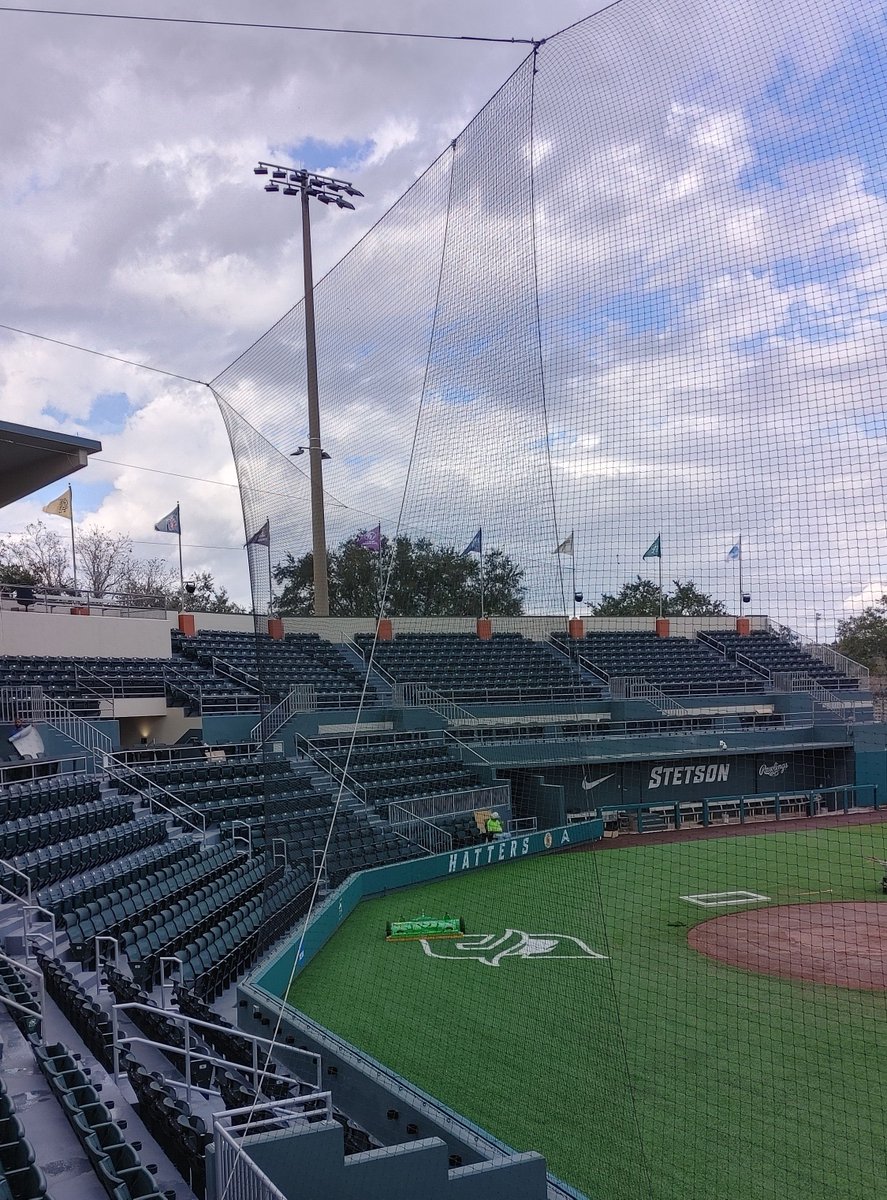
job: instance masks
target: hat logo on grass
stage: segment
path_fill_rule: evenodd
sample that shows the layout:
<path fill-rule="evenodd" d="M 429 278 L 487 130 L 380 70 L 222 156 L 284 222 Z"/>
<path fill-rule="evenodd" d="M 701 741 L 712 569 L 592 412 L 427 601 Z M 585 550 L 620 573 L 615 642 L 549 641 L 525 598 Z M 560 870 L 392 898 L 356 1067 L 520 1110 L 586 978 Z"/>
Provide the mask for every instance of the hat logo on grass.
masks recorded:
<path fill-rule="evenodd" d="M 453 961 L 476 961 L 496 968 L 505 957 L 524 959 L 573 959 L 602 960 L 608 957 L 593 950 L 577 936 L 554 933 L 529 933 L 518 930 L 507 929 L 503 934 L 481 934 L 465 935 L 457 941 L 445 941 L 420 939 L 423 950 L 428 957 Z"/>

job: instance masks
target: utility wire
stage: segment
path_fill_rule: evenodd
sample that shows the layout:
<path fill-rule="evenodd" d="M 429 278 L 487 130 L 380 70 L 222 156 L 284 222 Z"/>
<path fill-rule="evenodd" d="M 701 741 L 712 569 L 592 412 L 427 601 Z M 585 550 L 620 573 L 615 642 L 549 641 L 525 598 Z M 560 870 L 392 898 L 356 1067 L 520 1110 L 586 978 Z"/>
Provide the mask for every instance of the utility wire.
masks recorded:
<path fill-rule="evenodd" d="M 140 14 L 106 13 L 72 10 L 60 10 L 14 6 L 0 6 L 0 12 L 73 17 L 186 25 L 302 32 L 327 33 L 429 40 L 534 45 L 539 44 L 535 39 L 476 35 L 460 35 L 354 28 L 321 27 L 290 24 L 160 16 Z"/>
<path fill-rule="evenodd" d="M 68 348 L 170 377 L 204 386 L 208 386 L 205 381 L 190 377 L 123 357 L 104 352 L 78 344 L 65 341 L 13 326 L 0 322 L 0 328 L 8 331 L 40 340 L 56 345 Z"/>

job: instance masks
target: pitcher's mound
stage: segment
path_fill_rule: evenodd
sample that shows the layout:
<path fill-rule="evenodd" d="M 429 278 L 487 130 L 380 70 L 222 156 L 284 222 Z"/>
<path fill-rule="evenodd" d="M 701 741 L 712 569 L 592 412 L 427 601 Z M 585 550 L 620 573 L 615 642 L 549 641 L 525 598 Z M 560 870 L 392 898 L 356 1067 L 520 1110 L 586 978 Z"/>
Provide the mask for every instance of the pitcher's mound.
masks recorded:
<path fill-rule="evenodd" d="M 887 990 L 887 902 L 849 902 L 785 905 L 733 913 L 706 921 L 690 929 L 688 943 L 701 953 L 726 964 L 781 977 L 867 990 Z"/>

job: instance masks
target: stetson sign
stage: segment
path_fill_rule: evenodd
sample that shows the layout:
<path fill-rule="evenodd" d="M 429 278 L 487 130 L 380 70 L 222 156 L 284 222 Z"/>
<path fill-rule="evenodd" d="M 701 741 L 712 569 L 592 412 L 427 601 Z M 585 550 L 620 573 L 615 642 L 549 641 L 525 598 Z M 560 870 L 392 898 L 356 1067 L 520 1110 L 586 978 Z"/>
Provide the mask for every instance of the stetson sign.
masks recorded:
<path fill-rule="evenodd" d="M 651 768 L 647 786 L 648 791 L 662 786 L 686 786 L 708 784 L 728 781 L 731 764 L 726 762 L 716 763 L 680 765 L 658 765 Z"/>

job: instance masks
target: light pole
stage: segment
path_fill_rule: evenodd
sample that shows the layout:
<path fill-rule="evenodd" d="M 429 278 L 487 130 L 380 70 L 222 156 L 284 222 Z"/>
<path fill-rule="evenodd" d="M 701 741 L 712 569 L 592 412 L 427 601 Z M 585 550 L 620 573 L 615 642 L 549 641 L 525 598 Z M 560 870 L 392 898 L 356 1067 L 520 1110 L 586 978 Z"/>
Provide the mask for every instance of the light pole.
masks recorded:
<path fill-rule="evenodd" d="M 329 603 L 322 460 L 329 457 L 321 448 L 314 298 L 309 201 L 312 197 L 327 205 L 332 204 L 345 210 L 356 207 L 345 197 L 364 195 L 349 182 L 315 174 L 305 170 L 260 161 L 254 169 L 256 175 L 271 176 L 265 186 L 265 192 L 301 197 L 303 254 L 308 414 L 308 429 L 314 587 L 314 615 L 329 616 Z"/>

